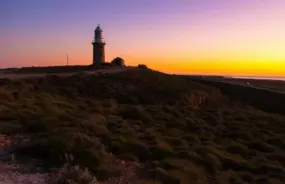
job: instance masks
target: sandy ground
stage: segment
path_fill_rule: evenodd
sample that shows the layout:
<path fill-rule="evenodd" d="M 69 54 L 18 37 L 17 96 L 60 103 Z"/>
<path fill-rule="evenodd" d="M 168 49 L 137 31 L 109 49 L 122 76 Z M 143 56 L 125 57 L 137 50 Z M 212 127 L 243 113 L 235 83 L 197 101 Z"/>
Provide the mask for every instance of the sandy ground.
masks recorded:
<path fill-rule="evenodd" d="M 11 146 L 13 142 L 13 141 L 12 137 L 1 134 L 0 133 L 0 184 L 42 184 L 44 183 L 45 175 L 36 173 L 34 174 L 26 174 L 22 172 L 20 167 L 14 164 L 10 164 L 4 163 L 1 160 L 5 157 L 9 156 L 8 152 L 7 151 Z"/>

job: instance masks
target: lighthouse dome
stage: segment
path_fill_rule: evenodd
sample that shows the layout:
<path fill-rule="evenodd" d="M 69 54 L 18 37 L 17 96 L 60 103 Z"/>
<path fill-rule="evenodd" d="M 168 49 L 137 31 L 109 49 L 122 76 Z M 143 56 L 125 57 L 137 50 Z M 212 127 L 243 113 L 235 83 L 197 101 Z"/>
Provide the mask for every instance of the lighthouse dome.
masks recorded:
<path fill-rule="evenodd" d="M 95 32 L 102 32 L 102 30 L 99 24 L 95 30 Z"/>

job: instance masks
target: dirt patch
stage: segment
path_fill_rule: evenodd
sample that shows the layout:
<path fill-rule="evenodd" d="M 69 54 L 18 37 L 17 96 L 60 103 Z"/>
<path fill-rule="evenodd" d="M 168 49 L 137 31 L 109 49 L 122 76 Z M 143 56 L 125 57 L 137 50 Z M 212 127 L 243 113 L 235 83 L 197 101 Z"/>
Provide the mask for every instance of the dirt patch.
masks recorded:
<path fill-rule="evenodd" d="M 118 177 L 112 178 L 111 177 L 108 181 L 102 182 L 97 182 L 94 184 L 130 184 L 134 183 L 138 181 L 137 170 L 138 163 L 125 161 L 117 159 L 115 162 L 115 164 L 119 165 L 122 171 L 122 175 Z"/>
<path fill-rule="evenodd" d="M 4 157 L 11 157 L 12 161 L 13 160 L 13 156 L 8 154 L 9 149 L 11 148 L 14 143 L 15 139 L 10 136 L 4 135 L 5 134 L 0 134 L 0 183 L 11 184 L 28 184 L 26 183 L 33 184 L 43 184 L 45 180 L 46 174 L 32 173 L 26 173 L 22 172 L 22 168 L 18 165 L 5 163 L 1 161 Z"/>

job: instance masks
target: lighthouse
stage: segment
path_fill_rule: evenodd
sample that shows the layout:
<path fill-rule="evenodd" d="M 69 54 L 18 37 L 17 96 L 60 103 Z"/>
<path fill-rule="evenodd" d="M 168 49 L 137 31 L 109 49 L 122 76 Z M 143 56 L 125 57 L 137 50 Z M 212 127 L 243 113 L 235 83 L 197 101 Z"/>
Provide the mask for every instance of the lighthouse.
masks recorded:
<path fill-rule="evenodd" d="M 105 43 L 103 39 L 103 32 L 99 25 L 98 25 L 94 32 L 94 39 L 92 43 L 93 47 L 93 66 L 100 67 L 102 63 L 105 63 Z"/>

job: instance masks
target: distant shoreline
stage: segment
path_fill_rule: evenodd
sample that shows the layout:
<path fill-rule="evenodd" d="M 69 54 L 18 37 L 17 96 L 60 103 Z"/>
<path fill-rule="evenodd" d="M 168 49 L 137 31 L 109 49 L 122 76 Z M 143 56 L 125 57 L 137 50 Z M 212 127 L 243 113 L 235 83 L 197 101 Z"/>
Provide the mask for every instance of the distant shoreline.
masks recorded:
<path fill-rule="evenodd" d="M 184 74 L 176 73 L 172 73 L 170 74 L 179 75 L 190 76 L 207 77 L 214 77 L 230 79 L 247 79 L 252 80 L 250 79 L 257 80 L 266 80 L 281 81 L 285 81 L 285 77 L 267 77 L 259 76 L 261 77 L 257 76 L 232 76 L 216 75 L 207 75 L 199 74 L 201 75 L 195 74 Z"/>
<path fill-rule="evenodd" d="M 238 76 L 233 76 L 229 78 L 238 79 L 248 79 L 263 80 L 268 80 L 281 81 L 285 81 L 285 78 L 283 77 L 246 77 L 240 76 L 242 77 Z"/>
<path fill-rule="evenodd" d="M 247 79 L 260 80 L 264 80 L 281 81 L 285 81 L 285 77 L 272 77 L 254 76 L 238 76 L 220 75 L 216 75 L 198 74 L 181 73 L 171 72 L 167 72 L 168 74 L 181 75 L 187 76 L 212 77 L 221 77 L 231 79 Z M 14 70 L 29 70 L 44 69 L 51 68 L 49 69 L 60 68 L 84 68 L 89 66 L 87 65 L 71 65 L 67 66 L 62 65 L 58 66 L 47 66 L 29 67 L 11 68 L 0 68 L 0 72 L 10 72 Z M 64 73 L 68 71 L 65 71 L 61 73 Z M 33 72 L 30 73 L 34 73 L 34 70 Z M 40 73 L 42 72 L 41 70 Z M 29 73 L 28 71 L 27 73 Z M 58 73 L 60 73 L 59 71 Z"/>

